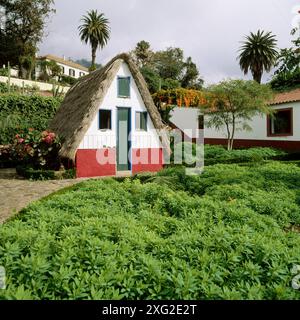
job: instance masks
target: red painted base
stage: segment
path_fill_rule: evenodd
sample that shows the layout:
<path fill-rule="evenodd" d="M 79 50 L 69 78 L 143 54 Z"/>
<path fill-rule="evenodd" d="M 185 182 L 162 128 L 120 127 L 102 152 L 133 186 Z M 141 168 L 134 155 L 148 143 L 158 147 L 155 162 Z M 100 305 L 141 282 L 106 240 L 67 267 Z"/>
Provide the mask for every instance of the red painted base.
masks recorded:
<path fill-rule="evenodd" d="M 235 140 L 234 141 L 234 148 L 240 148 L 261 147 L 269 147 L 286 150 L 289 151 L 300 151 L 300 141 L 289 141 L 267 140 L 251 140 L 237 139 Z M 225 139 L 219 139 L 205 138 L 205 144 L 218 145 L 227 145 L 227 140 Z"/>
<path fill-rule="evenodd" d="M 135 174 L 141 172 L 157 172 L 163 169 L 164 162 L 163 151 L 162 149 L 157 149 L 151 148 L 153 149 L 133 149 L 132 152 L 132 173 Z"/>
<path fill-rule="evenodd" d="M 77 150 L 76 158 L 76 162 L 77 178 L 92 177 L 111 176 L 115 176 L 117 172 L 116 163 L 116 149 L 102 149 L 98 150 L 94 149 L 92 150 Z M 156 149 L 149 149 L 132 149 L 132 174 L 143 172 L 157 172 L 163 169 L 164 161 L 163 154 L 163 150 L 158 148 Z"/>
<path fill-rule="evenodd" d="M 116 149 L 101 149 L 99 150 L 77 150 L 76 159 L 76 164 L 77 178 L 90 177 L 112 176 L 116 175 Z"/>

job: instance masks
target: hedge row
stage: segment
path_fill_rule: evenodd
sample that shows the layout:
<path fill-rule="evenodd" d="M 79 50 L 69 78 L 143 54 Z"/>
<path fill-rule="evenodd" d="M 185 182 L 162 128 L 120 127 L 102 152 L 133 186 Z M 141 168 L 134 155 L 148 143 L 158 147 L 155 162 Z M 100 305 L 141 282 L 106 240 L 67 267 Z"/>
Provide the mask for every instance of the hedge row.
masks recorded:
<path fill-rule="evenodd" d="M 0 96 L 0 144 L 11 144 L 16 134 L 26 129 L 33 128 L 42 131 L 47 129 L 49 122 L 55 114 L 61 102 L 61 98 L 45 97 L 36 95 L 28 96 L 17 94 L 4 94 Z"/>
<path fill-rule="evenodd" d="M 283 159 L 288 155 L 284 151 L 267 147 L 259 147 L 244 149 L 236 149 L 229 151 L 222 146 L 209 145 L 205 145 L 205 150 L 204 148 L 205 156 L 205 164 L 208 165 L 221 164 L 219 163 L 228 164 L 237 163 L 256 162 L 260 162 L 266 160 L 279 160 Z"/>

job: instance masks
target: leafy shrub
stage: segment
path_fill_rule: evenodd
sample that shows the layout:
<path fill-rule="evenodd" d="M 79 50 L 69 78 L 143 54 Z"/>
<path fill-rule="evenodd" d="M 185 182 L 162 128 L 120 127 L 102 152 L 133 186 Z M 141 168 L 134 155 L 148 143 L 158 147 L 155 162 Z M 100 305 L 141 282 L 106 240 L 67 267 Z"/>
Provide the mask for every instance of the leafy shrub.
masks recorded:
<path fill-rule="evenodd" d="M 7 77 L 8 77 L 9 73 L 8 69 L 6 68 L 1 68 L 0 71 L 0 76 Z"/>
<path fill-rule="evenodd" d="M 38 170 L 28 167 L 17 166 L 16 169 L 18 175 L 22 176 L 27 179 L 34 180 L 54 180 L 55 178 L 55 171 L 53 170 Z"/>
<path fill-rule="evenodd" d="M 7 84 L 3 83 L 0 83 L 0 93 L 2 94 L 3 93 L 7 93 L 8 92 L 8 88 Z"/>
<path fill-rule="evenodd" d="M 299 292 L 292 288 L 291 283 L 293 276 L 291 272 L 292 266 L 299 263 L 300 238 L 298 233 L 284 231 L 286 220 L 297 204 L 299 210 L 300 167 L 273 162 L 250 167 L 234 165 L 220 165 L 207 167 L 202 177 L 184 176 L 184 168 L 170 168 L 156 176 L 177 179 L 178 190 L 173 191 L 165 184 L 153 182 L 142 183 L 136 178 L 119 182 L 112 179 L 87 181 L 32 205 L 16 218 L 0 227 L 0 264 L 6 268 L 7 278 L 7 289 L 0 292 L 0 298 L 9 299 L 227 299 L 299 299 Z M 271 192 L 270 202 L 265 201 L 268 196 L 267 190 Z M 281 210 L 285 221 L 278 217 Z"/>
<path fill-rule="evenodd" d="M 204 149 L 203 145 L 198 145 L 194 143 L 188 142 L 182 142 L 172 146 L 171 163 L 175 163 L 173 164 L 179 163 L 184 165 L 188 167 L 195 167 L 195 165 L 199 163 L 203 163 L 204 157 Z"/>
<path fill-rule="evenodd" d="M 230 151 L 226 150 L 223 146 L 217 146 L 205 145 L 205 164 L 210 165 L 220 163 L 232 163 L 255 162 L 259 162 L 264 160 L 277 159 L 286 155 L 287 154 L 283 151 L 271 148 L 263 147 L 244 149 L 235 149 Z"/>
<path fill-rule="evenodd" d="M 79 80 L 72 77 L 64 75 L 61 75 L 60 78 L 60 83 L 70 85 L 72 86 L 73 85 Z"/>
<path fill-rule="evenodd" d="M 49 122 L 54 116 L 61 102 L 62 99 L 37 96 L 36 95 L 30 96 L 15 94 L 5 94 L 0 96 L 0 144 L 8 144 L 13 143 L 16 134 L 23 130 L 28 130 L 29 128 L 33 128 L 39 131 L 47 130 Z"/>
<path fill-rule="evenodd" d="M 28 166 L 34 169 L 47 169 L 58 170 L 60 167 L 59 151 L 61 146 L 58 137 L 52 132 L 46 131 L 40 132 L 34 129 L 30 129 L 25 133 L 16 134 L 13 150 L 14 148 L 15 158 L 18 162 L 24 166 Z"/>

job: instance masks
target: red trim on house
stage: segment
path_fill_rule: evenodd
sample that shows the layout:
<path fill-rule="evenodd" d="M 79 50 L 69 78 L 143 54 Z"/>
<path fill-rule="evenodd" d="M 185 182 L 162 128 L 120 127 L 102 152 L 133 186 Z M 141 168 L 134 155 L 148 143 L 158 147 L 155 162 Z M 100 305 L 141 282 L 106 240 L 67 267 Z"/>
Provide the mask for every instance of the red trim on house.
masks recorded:
<path fill-rule="evenodd" d="M 132 173 L 135 174 L 141 172 L 157 172 L 163 169 L 164 162 L 163 151 L 161 148 L 145 148 L 143 149 L 133 149 L 132 152 Z"/>
<path fill-rule="evenodd" d="M 300 151 L 300 141 L 294 141 L 272 140 L 257 140 L 235 139 L 234 142 L 234 148 L 243 148 L 256 147 L 271 147 L 285 150 L 290 151 Z M 223 139 L 205 138 L 205 144 L 218 145 L 227 145 L 227 140 Z"/>
<path fill-rule="evenodd" d="M 81 150 L 77 150 L 76 157 L 76 166 L 77 178 L 90 177 L 112 176 L 116 175 L 116 149 L 101 149 L 97 150 L 95 149 L 89 150 L 85 150 L 79 149 Z"/>
<path fill-rule="evenodd" d="M 77 178 L 92 177 L 112 176 L 116 176 L 117 171 L 116 160 L 116 149 L 99 149 L 85 150 L 79 149 L 81 150 L 77 150 L 76 157 L 76 164 Z M 163 149 L 159 148 L 146 148 L 142 149 L 132 149 L 132 173 L 135 174 L 142 172 L 157 172 L 163 169 L 164 164 Z"/>

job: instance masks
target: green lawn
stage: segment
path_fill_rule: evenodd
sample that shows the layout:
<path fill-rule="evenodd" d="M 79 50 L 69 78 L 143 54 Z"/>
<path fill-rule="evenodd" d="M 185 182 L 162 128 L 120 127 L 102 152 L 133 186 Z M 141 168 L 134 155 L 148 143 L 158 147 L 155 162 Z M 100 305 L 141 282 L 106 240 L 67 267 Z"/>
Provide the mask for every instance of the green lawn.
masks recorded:
<path fill-rule="evenodd" d="M 183 169 L 167 169 L 157 176 L 148 179 L 145 175 L 140 178 L 119 182 L 112 179 L 88 181 L 30 206 L 20 216 L 0 227 L 0 264 L 7 269 L 7 290 L 0 290 L 0 298 L 19 299 L 300 299 L 300 292 L 292 288 L 291 283 L 294 276 L 291 271 L 294 265 L 300 265 L 300 233 L 288 231 L 292 225 L 300 225 L 300 168 L 296 165 L 277 162 L 241 166 L 232 164 L 207 167 L 203 175 L 199 177 L 186 177 Z"/>

